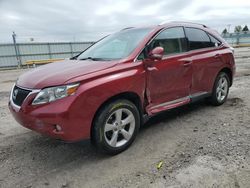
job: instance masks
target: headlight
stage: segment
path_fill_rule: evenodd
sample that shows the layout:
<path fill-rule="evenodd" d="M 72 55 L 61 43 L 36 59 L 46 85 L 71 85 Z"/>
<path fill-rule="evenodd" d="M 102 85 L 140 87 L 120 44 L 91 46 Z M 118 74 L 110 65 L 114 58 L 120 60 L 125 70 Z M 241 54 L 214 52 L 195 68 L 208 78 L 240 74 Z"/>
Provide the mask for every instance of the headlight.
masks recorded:
<path fill-rule="evenodd" d="M 76 91 L 79 85 L 79 83 L 76 83 L 72 84 L 61 86 L 46 88 L 40 91 L 35 98 L 32 103 L 32 105 L 43 104 L 57 100 L 74 94 Z"/>

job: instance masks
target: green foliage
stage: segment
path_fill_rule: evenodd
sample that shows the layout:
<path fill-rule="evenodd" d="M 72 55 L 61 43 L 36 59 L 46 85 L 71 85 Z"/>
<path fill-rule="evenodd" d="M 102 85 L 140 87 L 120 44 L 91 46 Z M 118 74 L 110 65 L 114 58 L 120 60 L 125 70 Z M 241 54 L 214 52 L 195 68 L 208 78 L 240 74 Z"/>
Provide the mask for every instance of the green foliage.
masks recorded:
<path fill-rule="evenodd" d="M 224 35 L 228 33 L 228 32 L 226 28 L 222 31 L 223 36 Z"/>
<path fill-rule="evenodd" d="M 248 26 L 246 24 L 243 29 L 242 30 L 242 31 L 247 32 L 249 31 Z"/>
<path fill-rule="evenodd" d="M 237 26 L 235 26 L 234 32 L 236 33 L 240 33 L 242 31 L 242 27 L 239 25 Z"/>

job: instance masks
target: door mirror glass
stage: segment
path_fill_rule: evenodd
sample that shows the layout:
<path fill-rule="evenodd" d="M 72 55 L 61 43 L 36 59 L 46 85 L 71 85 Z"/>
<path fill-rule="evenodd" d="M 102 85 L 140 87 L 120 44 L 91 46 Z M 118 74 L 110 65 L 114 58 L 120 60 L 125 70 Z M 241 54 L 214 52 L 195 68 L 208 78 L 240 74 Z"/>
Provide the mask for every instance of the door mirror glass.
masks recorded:
<path fill-rule="evenodd" d="M 164 49 L 161 47 L 156 47 L 150 51 L 149 54 L 149 58 L 155 60 L 161 60 L 163 57 L 164 53 Z"/>

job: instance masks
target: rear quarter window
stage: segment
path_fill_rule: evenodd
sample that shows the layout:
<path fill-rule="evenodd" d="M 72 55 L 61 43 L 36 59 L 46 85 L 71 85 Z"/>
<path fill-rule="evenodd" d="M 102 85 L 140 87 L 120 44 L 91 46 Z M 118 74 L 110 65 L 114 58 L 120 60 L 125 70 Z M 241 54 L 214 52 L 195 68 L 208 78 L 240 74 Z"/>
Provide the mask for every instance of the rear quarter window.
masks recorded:
<path fill-rule="evenodd" d="M 212 47 L 216 46 L 215 45 L 216 42 L 214 41 L 215 43 L 211 42 L 211 39 L 206 32 L 200 29 L 194 28 L 185 28 L 186 33 L 189 43 L 189 50 L 193 50 L 205 48 Z"/>

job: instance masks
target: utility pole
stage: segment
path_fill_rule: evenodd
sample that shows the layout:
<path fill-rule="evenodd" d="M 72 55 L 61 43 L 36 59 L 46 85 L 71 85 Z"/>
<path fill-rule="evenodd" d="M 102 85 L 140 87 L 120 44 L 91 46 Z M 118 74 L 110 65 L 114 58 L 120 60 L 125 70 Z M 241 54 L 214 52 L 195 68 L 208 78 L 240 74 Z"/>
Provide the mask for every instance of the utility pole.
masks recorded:
<path fill-rule="evenodd" d="M 19 51 L 17 47 L 16 40 L 16 35 L 14 31 L 13 30 L 12 39 L 13 37 L 13 42 L 15 50 L 16 57 L 18 64 L 18 68 L 22 67 L 21 66 L 21 63 L 19 53 Z"/>

